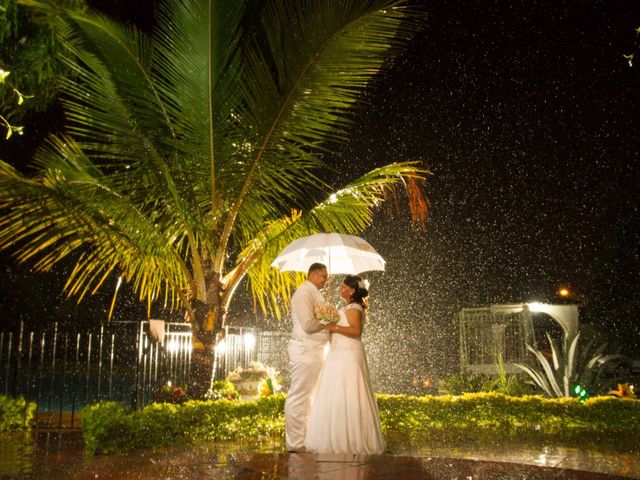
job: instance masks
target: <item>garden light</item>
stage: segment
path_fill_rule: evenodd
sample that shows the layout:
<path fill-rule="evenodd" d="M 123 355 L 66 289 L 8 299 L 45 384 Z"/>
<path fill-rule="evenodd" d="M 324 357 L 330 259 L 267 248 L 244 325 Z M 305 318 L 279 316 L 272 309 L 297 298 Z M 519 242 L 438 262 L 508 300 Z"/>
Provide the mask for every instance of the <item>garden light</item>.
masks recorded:
<path fill-rule="evenodd" d="M 584 403 L 588 397 L 588 393 L 585 388 L 580 385 L 576 384 L 573 388 L 573 393 L 577 396 L 580 403 Z"/>

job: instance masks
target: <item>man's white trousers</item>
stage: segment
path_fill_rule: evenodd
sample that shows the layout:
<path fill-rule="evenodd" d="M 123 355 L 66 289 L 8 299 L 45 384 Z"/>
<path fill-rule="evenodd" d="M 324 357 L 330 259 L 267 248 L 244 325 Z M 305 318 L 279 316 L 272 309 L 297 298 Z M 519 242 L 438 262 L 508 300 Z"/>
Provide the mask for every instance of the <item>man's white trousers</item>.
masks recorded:
<path fill-rule="evenodd" d="M 285 404 L 286 443 L 288 450 L 296 450 L 304 447 L 307 423 L 313 398 L 318 382 L 324 359 L 324 345 L 316 343 L 304 343 L 299 341 L 291 340 L 288 346 L 291 380 L 287 398 Z"/>

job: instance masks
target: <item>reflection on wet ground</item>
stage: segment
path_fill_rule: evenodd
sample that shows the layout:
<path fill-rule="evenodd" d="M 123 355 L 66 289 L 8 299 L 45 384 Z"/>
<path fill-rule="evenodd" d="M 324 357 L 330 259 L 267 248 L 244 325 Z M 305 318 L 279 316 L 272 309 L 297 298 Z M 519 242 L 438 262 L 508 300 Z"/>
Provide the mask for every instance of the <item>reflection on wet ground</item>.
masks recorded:
<path fill-rule="evenodd" d="M 374 457 L 334 455 L 285 454 L 282 438 L 265 438 L 258 441 L 217 442 L 213 444 L 141 451 L 130 454 L 91 457 L 83 455 L 83 444 L 80 432 L 39 431 L 31 433 L 14 433 L 0 437 L 0 478 L 62 479 L 66 480 L 94 478 L 143 479 L 193 479 L 202 478 L 255 480 L 286 479 L 355 480 L 384 479 L 483 480 L 550 479 L 601 480 L 619 478 L 640 478 L 640 456 L 637 452 L 620 450 L 613 452 L 600 448 L 530 447 L 514 443 L 497 446 L 438 447 L 420 446 L 392 446 L 394 454 Z"/>

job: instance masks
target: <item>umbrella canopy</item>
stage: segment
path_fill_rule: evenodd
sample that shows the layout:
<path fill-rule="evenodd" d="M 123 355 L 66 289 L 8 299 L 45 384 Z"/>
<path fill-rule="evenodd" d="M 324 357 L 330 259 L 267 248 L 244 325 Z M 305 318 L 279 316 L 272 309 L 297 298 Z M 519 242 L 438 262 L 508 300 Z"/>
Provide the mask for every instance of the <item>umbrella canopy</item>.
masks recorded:
<path fill-rule="evenodd" d="M 335 233 L 319 233 L 295 240 L 286 247 L 270 265 L 282 271 L 292 271 L 307 272 L 311 264 L 317 262 L 325 264 L 330 274 L 356 274 L 366 271 L 384 271 L 386 262 L 369 243 L 357 236 Z"/>

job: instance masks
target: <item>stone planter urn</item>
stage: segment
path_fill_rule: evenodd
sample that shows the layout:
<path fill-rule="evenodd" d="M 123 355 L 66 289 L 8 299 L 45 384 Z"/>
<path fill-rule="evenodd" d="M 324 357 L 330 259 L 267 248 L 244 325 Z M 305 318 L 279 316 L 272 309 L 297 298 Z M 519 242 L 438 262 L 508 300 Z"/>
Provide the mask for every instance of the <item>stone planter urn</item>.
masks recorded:
<path fill-rule="evenodd" d="M 240 400 L 247 401 L 254 400 L 258 393 L 258 386 L 262 379 L 246 379 L 238 382 L 234 382 L 234 385 L 240 397 Z"/>

